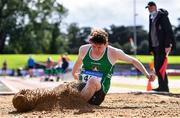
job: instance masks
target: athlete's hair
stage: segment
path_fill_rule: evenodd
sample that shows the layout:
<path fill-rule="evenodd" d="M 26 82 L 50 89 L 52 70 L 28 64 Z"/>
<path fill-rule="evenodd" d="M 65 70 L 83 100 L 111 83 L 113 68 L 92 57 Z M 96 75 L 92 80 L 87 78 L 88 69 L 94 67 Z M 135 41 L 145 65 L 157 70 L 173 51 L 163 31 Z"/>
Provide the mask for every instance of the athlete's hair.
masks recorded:
<path fill-rule="evenodd" d="M 96 44 L 106 44 L 108 41 L 108 33 L 104 30 L 100 28 L 93 28 L 91 32 L 89 41 Z"/>

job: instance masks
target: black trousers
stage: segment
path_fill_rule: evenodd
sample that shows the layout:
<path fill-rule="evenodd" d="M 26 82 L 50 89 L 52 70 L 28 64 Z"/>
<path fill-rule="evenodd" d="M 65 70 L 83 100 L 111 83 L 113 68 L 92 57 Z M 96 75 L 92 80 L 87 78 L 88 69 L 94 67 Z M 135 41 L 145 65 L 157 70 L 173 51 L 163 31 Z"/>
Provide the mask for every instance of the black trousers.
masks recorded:
<path fill-rule="evenodd" d="M 168 82 L 168 78 L 166 72 L 165 74 L 165 78 L 163 79 L 159 71 L 160 71 L 161 66 L 162 67 L 165 57 L 166 59 L 166 54 L 164 50 L 164 52 L 160 52 L 158 48 L 153 48 L 154 58 L 154 63 L 156 74 L 158 78 L 158 80 L 159 88 L 158 86 L 159 91 L 164 91 L 169 92 Z"/>

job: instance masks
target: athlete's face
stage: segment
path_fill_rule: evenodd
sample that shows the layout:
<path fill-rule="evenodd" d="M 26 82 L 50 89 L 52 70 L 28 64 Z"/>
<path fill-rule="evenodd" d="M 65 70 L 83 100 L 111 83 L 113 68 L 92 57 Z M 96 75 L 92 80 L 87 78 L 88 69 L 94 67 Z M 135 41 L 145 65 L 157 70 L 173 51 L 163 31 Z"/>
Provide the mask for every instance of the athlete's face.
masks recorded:
<path fill-rule="evenodd" d="M 92 51 L 97 54 L 102 54 L 106 48 L 107 46 L 107 44 L 96 44 L 92 43 L 91 46 L 92 44 Z"/>

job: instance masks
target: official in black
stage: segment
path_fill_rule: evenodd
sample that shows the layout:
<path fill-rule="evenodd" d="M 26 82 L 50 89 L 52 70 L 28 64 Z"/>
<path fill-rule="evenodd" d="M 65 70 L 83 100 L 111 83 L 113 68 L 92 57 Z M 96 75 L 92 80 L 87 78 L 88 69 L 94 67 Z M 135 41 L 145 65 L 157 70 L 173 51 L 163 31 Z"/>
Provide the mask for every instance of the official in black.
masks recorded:
<path fill-rule="evenodd" d="M 153 89 L 154 91 L 163 92 L 169 92 L 168 82 L 168 78 L 166 73 L 165 72 L 165 77 L 163 80 L 162 76 L 159 71 L 163 64 L 165 58 L 167 57 L 171 50 L 175 48 L 175 42 L 171 24 L 168 17 L 168 12 L 164 9 L 157 9 L 155 2 L 149 2 L 146 8 L 148 8 L 149 14 L 150 12 L 149 19 L 149 38 L 148 36 L 149 42 L 149 51 L 154 57 L 154 63 L 156 74 L 158 78 L 158 81 L 159 87 L 155 89 Z"/>

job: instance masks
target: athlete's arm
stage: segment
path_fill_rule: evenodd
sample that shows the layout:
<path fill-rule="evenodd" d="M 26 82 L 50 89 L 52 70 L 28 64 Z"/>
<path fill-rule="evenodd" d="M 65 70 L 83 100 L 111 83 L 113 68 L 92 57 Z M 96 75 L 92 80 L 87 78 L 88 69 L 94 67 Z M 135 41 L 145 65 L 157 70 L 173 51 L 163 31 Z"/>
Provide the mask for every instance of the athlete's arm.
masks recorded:
<path fill-rule="evenodd" d="M 78 80 L 79 78 L 79 70 L 82 64 L 81 54 L 80 53 L 80 49 L 79 52 L 78 57 L 74 65 L 72 70 L 72 74 L 75 80 Z"/>
<path fill-rule="evenodd" d="M 79 56 L 78 55 L 78 59 L 76 61 L 72 70 L 72 74 L 75 80 L 78 80 L 79 78 L 78 74 L 79 75 L 80 64 L 81 66 L 82 62 Z"/>
<path fill-rule="evenodd" d="M 75 80 L 79 80 L 79 74 L 80 68 L 82 64 L 82 60 L 87 50 L 88 46 L 87 45 L 83 45 L 85 46 L 81 46 L 79 49 L 79 52 L 78 57 L 74 65 L 72 70 L 72 74 Z"/>
<path fill-rule="evenodd" d="M 155 77 L 154 76 L 149 74 L 141 62 L 137 59 L 124 53 L 122 50 L 116 49 L 118 50 L 114 50 L 116 51 L 115 54 L 117 59 L 120 60 L 130 63 L 131 63 L 139 70 L 149 79 L 154 80 Z"/>

